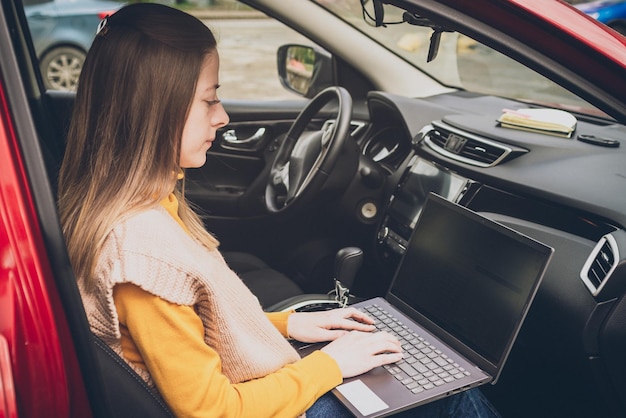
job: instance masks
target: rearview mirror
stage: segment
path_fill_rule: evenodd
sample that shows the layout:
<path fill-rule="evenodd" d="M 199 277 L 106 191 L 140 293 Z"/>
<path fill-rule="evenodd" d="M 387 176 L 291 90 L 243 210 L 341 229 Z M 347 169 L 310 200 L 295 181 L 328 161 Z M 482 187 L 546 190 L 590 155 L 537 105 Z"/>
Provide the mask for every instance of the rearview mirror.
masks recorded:
<path fill-rule="evenodd" d="M 320 49 L 302 45 L 290 44 L 279 47 L 277 54 L 277 64 L 279 76 L 282 85 L 289 90 L 308 98 L 312 98 L 319 92 L 333 84 L 332 59 L 331 55 Z"/>

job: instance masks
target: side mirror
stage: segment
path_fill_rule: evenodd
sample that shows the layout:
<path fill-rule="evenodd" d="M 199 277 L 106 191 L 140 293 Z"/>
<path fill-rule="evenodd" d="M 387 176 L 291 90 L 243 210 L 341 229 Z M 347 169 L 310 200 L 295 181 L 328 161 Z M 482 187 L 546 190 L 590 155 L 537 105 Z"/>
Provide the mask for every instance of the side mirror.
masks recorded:
<path fill-rule="evenodd" d="M 328 87 L 334 85 L 333 81 L 332 58 L 330 54 L 320 49 L 308 46 L 292 44 L 288 44 L 279 47 L 277 54 L 277 66 L 280 80 L 282 85 L 289 90 L 308 98 L 312 98 L 319 92 Z"/>

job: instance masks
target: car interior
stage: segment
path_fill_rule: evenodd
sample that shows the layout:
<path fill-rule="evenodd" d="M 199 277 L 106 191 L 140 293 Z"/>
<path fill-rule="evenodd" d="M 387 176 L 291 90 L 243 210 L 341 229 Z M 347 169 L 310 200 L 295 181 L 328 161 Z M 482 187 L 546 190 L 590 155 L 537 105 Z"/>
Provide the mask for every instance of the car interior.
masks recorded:
<path fill-rule="evenodd" d="M 226 260 L 254 292 L 266 310 L 314 310 L 338 307 L 349 293 L 349 301 L 384 295 L 401 260 L 421 209 L 431 191 L 551 246 L 556 250 L 500 381 L 483 390 L 504 416 L 621 416 L 626 410 L 626 316 L 624 255 L 626 251 L 626 204 L 623 197 L 605 190 L 623 190 L 625 153 L 626 128 L 618 121 L 578 114 L 577 131 L 595 138 L 614 138 L 619 145 L 566 139 L 504 128 L 494 123 L 504 109 L 520 107 L 515 100 L 455 90 L 421 98 L 377 89 L 375 80 L 382 75 L 367 74 L 350 63 L 350 57 L 313 49 L 321 76 L 303 90 L 290 76 L 287 65 L 278 65 L 281 82 L 311 100 L 263 103 L 223 100 L 232 122 L 220 132 L 203 168 L 186 170 L 185 194 L 203 213 L 206 226 L 217 237 Z M 15 128 L 40 139 L 31 152 L 42 160 L 29 162 L 38 210 L 48 253 L 83 373 L 93 377 L 85 382 L 96 416 L 173 416 L 162 400 L 152 394 L 138 376 L 106 344 L 91 334 L 71 271 L 56 213 L 54 190 L 75 94 L 44 89 L 19 1 L 13 7 L 0 10 L 4 20 L 12 23 L 14 47 L 0 48 L 3 59 L 16 50 L 14 76 L 22 81 L 29 102 L 22 102 Z M 279 64 L 286 57 L 301 45 L 286 45 L 276 52 Z M 286 168 L 297 181 L 283 181 Z M 398 75 L 406 63 L 398 59 Z M 450 21 L 451 27 L 473 32 Z M 427 9 L 411 11 L 429 15 Z M 306 19 L 303 12 L 294 22 Z M 263 12 L 274 14 L 269 5 Z M 317 43 L 329 46 L 318 36 Z"/>

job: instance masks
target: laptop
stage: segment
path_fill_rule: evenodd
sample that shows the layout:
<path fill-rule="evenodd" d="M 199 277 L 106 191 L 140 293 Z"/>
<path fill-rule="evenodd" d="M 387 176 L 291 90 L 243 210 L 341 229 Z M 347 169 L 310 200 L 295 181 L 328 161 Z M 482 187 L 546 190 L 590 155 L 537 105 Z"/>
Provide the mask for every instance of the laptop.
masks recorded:
<path fill-rule="evenodd" d="M 430 193 L 419 217 L 405 253 L 386 296 L 363 301 L 352 305 L 373 316 L 380 314 L 389 318 L 377 320 L 377 327 L 399 332 L 404 351 L 404 358 L 401 362 L 376 368 L 365 374 L 346 380 L 332 392 L 356 417 L 382 417 L 408 409 L 488 383 L 495 384 L 502 370 L 553 253 L 553 249 L 531 238 L 437 195 Z M 300 346 L 301 355 L 306 355 L 321 345 Z"/>

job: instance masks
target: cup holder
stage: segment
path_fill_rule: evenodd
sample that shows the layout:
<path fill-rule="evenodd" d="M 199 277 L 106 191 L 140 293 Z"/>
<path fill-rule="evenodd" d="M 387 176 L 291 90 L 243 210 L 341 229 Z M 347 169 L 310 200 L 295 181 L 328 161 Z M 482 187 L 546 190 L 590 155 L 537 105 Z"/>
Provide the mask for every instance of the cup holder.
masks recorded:
<path fill-rule="evenodd" d="M 272 312 L 283 312 L 287 311 L 306 312 L 323 311 L 342 307 L 336 300 L 332 294 L 305 294 L 303 295 L 299 295 L 288 299 L 270 307 L 267 311 Z M 348 302 L 348 305 L 359 301 L 360 299 L 350 295 Z"/>
<path fill-rule="evenodd" d="M 342 307 L 335 301 L 313 301 L 305 305 L 295 308 L 295 312 L 307 312 L 322 311 L 329 310 Z"/>

